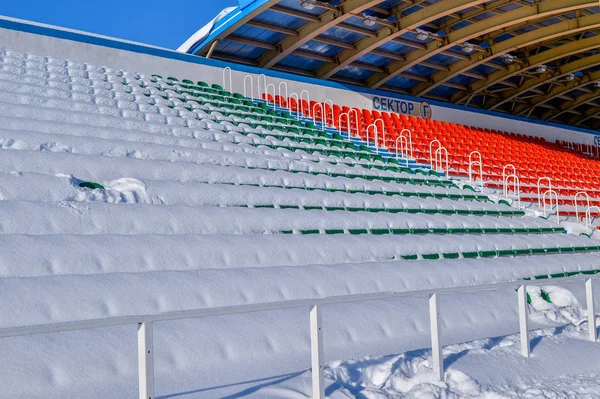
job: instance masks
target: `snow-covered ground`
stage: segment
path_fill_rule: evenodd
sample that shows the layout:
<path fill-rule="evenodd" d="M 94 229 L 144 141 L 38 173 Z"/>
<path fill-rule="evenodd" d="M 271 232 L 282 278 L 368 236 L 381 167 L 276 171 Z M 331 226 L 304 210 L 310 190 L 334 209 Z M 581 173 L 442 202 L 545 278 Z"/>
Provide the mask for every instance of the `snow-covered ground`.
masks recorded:
<path fill-rule="evenodd" d="M 324 154 L 287 131 L 285 124 L 253 127 L 259 115 L 223 116 L 229 109 L 198 103 L 193 111 L 184 108 L 184 97 L 172 90 L 165 101 L 160 81 L 114 69 L 4 50 L 0 52 L 0 263 L 0 328 L 103 318 L 368 293 L 398 292 L 517 281 L 538 276 L 600 269 L 597 241 L 573 234 L 564 234 L 555 222 L 523 215 L 494 198 L 473 200 L 473 193 L 438 177 L 364 167 L 382 164 Z M 600 353 L 595 344 L 585 341 L 582 306 L 585 298 L 582 284 L 557 280 L 545 287 L 555 305 L 550 305 L 532 290 L 534 345 L 532 360 L 518 356 L 516 293 L 509 288 L 441 295 L 441 322 L 448 372 L 445 384 L 435 381 L 429 367 L 429 326 L 427 301 L 420 297 L 323 306 L 328 393 L 333 398 L 446 397 L 568 397 L 598 393 L 594 380 Z M 310 396 L 308 309 L 303 308 L 155 324 L 156 392 L 162 398 L 262 397 L 277 398 L 305 398 Z M 137 396 L 137 346 L 135 325 L 0 339 L 0 398 L 129 398 Z M 288 134 L 285 139 L 258 137 L 266 131 Z M 80 182 L 99 182 L 105 189 L 81 188 Z"/>

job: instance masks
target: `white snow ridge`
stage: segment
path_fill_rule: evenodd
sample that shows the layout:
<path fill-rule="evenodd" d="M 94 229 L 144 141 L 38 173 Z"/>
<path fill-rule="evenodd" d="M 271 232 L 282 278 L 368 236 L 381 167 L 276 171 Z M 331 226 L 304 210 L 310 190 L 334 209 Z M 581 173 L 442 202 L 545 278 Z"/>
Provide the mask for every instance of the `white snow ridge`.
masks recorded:
<path fill-rule="evenodd" d="M 0 52 L 0 285 L 0 398 L 138 398 L 138 334 L 136 324 L 29 335 L 36 328 L 52 324 L 170 314 L 174 312 L 358 295 L 427 291 L 549 278 L 546 285 L 529 287 L 532 358 L 521 357 L 517 297 L 513 287 L 440 294 L 440 325 L 446 375 L 440 382 L 433 371 L 428 301 L 424 295 L 322 305 L 326 395 L 331 398 L 600 398 L 600 348 L 588 339 L 584 284 L 567 277 L 600 270 L 600 247 L 595 240 L 569 233 L 551 220 L 526 216 L 525 212 L 433 172 L 399 167 L 357 147 L 348 139 L 324 133 L 278 109 L 221 89 L 106 67 L 5 49 Z M 308 398 L 312 396 L 311 347 L 308 307 L 301 307 L 153 323 L 154 383 L 156 398 Z M 24 336 L 5 336 L 18 329 Z"/>

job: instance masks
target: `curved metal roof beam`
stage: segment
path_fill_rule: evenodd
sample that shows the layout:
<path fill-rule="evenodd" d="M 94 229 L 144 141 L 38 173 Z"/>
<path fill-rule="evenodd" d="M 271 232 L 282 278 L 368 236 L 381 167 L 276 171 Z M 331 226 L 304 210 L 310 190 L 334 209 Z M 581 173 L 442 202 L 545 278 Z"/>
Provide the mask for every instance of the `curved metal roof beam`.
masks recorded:
<path fill-rule="evenodd" d="M 573 125 L 580 125 L 587 120 L 599 115 L 600 115 L 600 111 L 596 108 L 589 108 L 582 116 L 578 115 L 571 118 L 568 122 L 569 123 Z M 596 91 L 596 97 L 594 98 L 600 98 L 600 91 Z M 587 100 L 590 101 L 592 100 Z"/>
<path fill-rule="evenodd" d="M 377 88 L 401 73 L 433 56 L 474 38 L 517 24 L 549 16 L 560 14 L 579 9 L 596 6 L 599 2 L 592 0 L 550 0 L 545 2 L 539 3 L 505 12 L 449 33 L 444 38 L 444 42 L 434 41 L 428 44 L 425 50 L 417 50 L 407 54 L 405 61 L 394 62 L 387 66 L 388 73 L 376 74 L 367 80 L 368 87 Z"/>
<path fill-rule="evenodd" d="M 559 110 L 551 110 L 545 113 L 541 117 L 542 120 L 550 120 L 555 118 L 588 102 L 600 97 L 600 90 L 597 89 L 590 92 L 582 94 L 571 101 L 567 101 L 561 104 Z M 586 76 L 582 81 L 568 85 L 568 89 L 560 88 L 564 90 L 559 90 L 560 94 L 553 93 L 555 97 L 589 84 L 592 83 L 600 78 L 600 70 Z"/>
<path fill-rule="evenodd" d="M 319 21 L 310 22 L 301 27 L 297 32 L 298 34 L 293 36 L 289 36 L 280 42 L 277 46 L 278 50 L 269 51 L 262 55 L 258 61 L 258 65 L 263 68 L 271 68 L 284 58 L 289 55 L 301 46 L 331 28 L 352 17 L 355 13 L 360 13 L 382 2 L 384 0 L 348 0 L 340 5 L 337 9 L 331 9 L 322 14 L 319 18 Z"/>
<path fill-rule="evenodd" d="M 459 75 L 475 67 L 507 53 L 536 43 L 540 43 L 560 37 L 600 27 L 600 14 L 595 14 L 558 23 L 522 34 L 498 43 L 494 44 L 483 53 L 479 53 L 472 55 L 470 59 L 456 62 L 449 67 L 449 72 L 440 72 L 433 75 L 430 82 L 417 84 L 412 90 L 412 95 L 417 96 L 421 96 Z"/>
<path fill-rule="evenodd" d="M 496 109 L 501 105 L 514 100 L 528 91 L 533 90 L 550 81 L 564 77 L 570 74 L 600 65 L 600 54 L 599 54 L 583 58 L 562 66 L 558 69 L 558 74 L 547 73 L 541 74 L 538 77 L 527 80 L 522 86 L 501 93 L 499 98 L 493 98 L 488 102 L 493 105 L 486 108 L 490 109 Z M 580 87 L 583 81 L 579 81 L 579 85 L 572 86 L 568 83 L 564 91 L 557 95 L 559 96 L 567 93 L 570 91 Z M 549 101 L 555 97 L 544 100 L 544 102 Z"/>
<path fill-rule="evenodd" d="M 440 24 L 439 28 L 443 30 L 448 30 L 455 25 L 462 22 L 467 21 L 482 14 L 489 12 L 492 12 L 496 14 L 500 12 L 494 10 L 511 3 L 512 0 L 496 0 L 496 1 L 483 4 L 477 7 L 473 10 L 461 14 L 459 18 L 451 19 L 447 21 Z"/>
<path fill-rule="evenodd" d="M 531 113 L 534 108 L 563 95 L 564 95 L 576 89 L 581 88 L 592 82 L 591 75 L 585 75 L 582 80 L 576 80 L 571 82 L 567 82 L 564 86 L 555 86 L 547 93 L 542 96 L 538 96 L 534 97 L 527 102 L 519 105 L 513 110 L 513 114 L 519 115 Z M 597 78 L 597 75 L 592 75 Z"/>
<path fill-rule="evenodd" d="M 515 63 L 508 65 L 507 69 L 498 70 L 490 74 L 486 79 L 475 82 L 469 86 L 469 90 L 455 93 L 451 98 L 451 102 L 457 103 L 466 100 L 470 96 L 481 92 L 512 77 L 543 64 L 545 64 L 576 54 L 582 53 L 600 47 L 600 36 L 595 36 L 585 39 L 576 41 L 560 46 L 529 56 L 525 65 Z M 484 104 L 486 109 L 495 109 L 501 105 L 511 101 L 522 94 L 558 77 L 577 72 L 598 64 L 599 57 L 587 57 L 564 65 L 559 68 L 558 75 L 551 72 L 544 73 L 535 78 L 529 79 L 521 86 L 503 93 L 497 98 L 490 99 L 488 103 Z"/>
<path fill-rule="evenodd" d="M 444 0 L 424 8 L 398 20 L 394 27 L 385 27 L 379 30 L 376 36 L 363 39 L 356 44 L 356 49 L 344 51 L 336 57 L 336 62 L 326 64 L 319 68 L 316 75 L 321 78 L 327 79 L 334 75 L 339 71 L 364 55 L 369 53 L 376 49 L 385 43 L 428 23 L 440 18 L 464 9 L 476 6 L 490 0 Z"/>

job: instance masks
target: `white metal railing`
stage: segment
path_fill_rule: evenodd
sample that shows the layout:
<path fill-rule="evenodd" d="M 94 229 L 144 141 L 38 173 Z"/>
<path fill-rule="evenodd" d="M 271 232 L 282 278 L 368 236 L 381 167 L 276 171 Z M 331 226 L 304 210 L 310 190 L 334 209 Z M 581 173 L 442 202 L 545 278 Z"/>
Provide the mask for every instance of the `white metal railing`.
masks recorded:
<path fill-rule="evenodd" d="M 227 67 L 223 69 L 223 89 L 226 91 L 233 92 L 232 75 L 232 69 L 229 67 Z M 227 82 L 228 81 L 229 82 L 229 86 L 227 86 Z M 228 75 L 229 79 L 227 80 L 227 77 Z"/>
<path fill-rule="evenodd" d="M 441 170 L 444 174 L 447 174 L 449 170 L 449 158 L 447 149 L 444 147 L 440 147 L 436 150 L 435 155 L 435 169 L 433 169 L 437 171 Z M 444 159 L 445 161 L 445 169 L 444 166 Z M 444 154 L 445 158 L 442 158 Z"/>
<path fill-rule="evenodd" d="M 375 144 L 377 151 L 378 154 L 379 152 L 379 147 L 380 149 L 379 142 L 379 133 L 381 132 L 382 137 L 384 145 L 383 145 L 385 149 L 386 144 L 385 127 L 385 123 L 383 119 L 379 118 L 372 123 L 376 126 L 379 121 L 381 126 L 377 128 L 375 138 Z"/>
<path fill-rule="evenodd" d="M 321 131 L 324 131 L 325 129 L 325 123 L 323 119 L 324 113 L 324 107 L 322 103 L 320 103 L 316 102 L 312 107 L 312 117 L 315 122 L 317 122 L 317 116 L 316 111 L 317 107 L 319 107 L 321 111 L 321 120 L 322 118 L 321 125 Z"/>
<path fill-rule="evenodd" d="M 276 93 L 276 88 L 274 84 L 268 84 L 265 89 L 265 100 L 268 106 L 271 103 L 269 99 L 269 89 L 272 88 L 272 94 L 271 99 L 272 97 L 273 106 L 276 107 L 276 103 L 275 99 Z"/>
<path fill-rule="evenodd" d="M 558 194 L 555 190 L 551 189 L 550 189 L 543 193 L 542 199 L 543 205 L 544 217 L 549 217 L 549 212 L 547 215 L 546 206 L 546 196 L 547 194 L 549 199 L 550 205 L 550 210 L 552 210 L 552 198 L 554 197 L 556 208 L 556 213 L 557 223 L 560 223 L 559 213 L 559 209 Z"/>
<path fill-rule="evenodd" d="M 308 107 L 310 108 L 310 94 L 309 93 L 307 90 L 303 90 L 300 94 L 300 109 L 302 113 L 301 117 L 302 116 L 303 118 L 305 116 L 304 113 L 305 110 L 304 105 L 304 95 L 306 92 L 306 102 Z M 309 113 L 310 111 L 310 109 L 309 108 Z"/>
<path fill-rule="evenodd" d="M 404 136 L 404 134 L 408 134 L 407 135 L 409 146 L 410 154 L 410 158 L 414 159 L 414 155 L 412 139 L 412 134 L 411 130 L 405 128 L 400 132 L 399 136 Z M 408 164 L 408 159 L 407 161 L 407 166 Z"/>
<path fill-rule="evenodd" d="M 300 98 L 297 93 L 291 93 L 287 99 L 290 111 L 291 109 L 292 111 L 291 100 L 295 99 L 296 103 L 296 108 L 295 112 L 296 116 L 296 120 L 300 120 Z"/>
<path fill-rule="evenodd" d="M 351 117 L 352 113 L 354 114 L 355 118 L 355 123 L 357 130 L 357 134 L 359 130 L 359 122 L 358 113 L 355 109 L 351 109 L 350 111 L 345 113 L 341 113 L 338 118 L 338 132 L 342 133 L 342 123 L 341 123 L 344 116 L 346 117 L 348 138 L 349 140 L 352 136 L 352 133 L 351 128 L 352 124 Z M 367 139 L 367 143 L 368 145 L 368 141 Z"/>
<path fill-rule="evenodd" d="M 589 231 L 589 225 L 590 225 L 592 220 L 591 215 L 591 210 L 593 209 L 600 213 L 600 207 L 596 206 L 589 206 L 586 210 L 586 231 Z"/>
<path fill-rule="evenodd" d="M 257 90 L 258 88 L 257 94 L 258 99 L 262 99 L 263 94 L 265 94 L 267 90 L 267 78 L 265 74 L 259 74 L 257 80 Z M 261 84 L 262 81 L 262 86 Z"/>
<path fill-rule="evenodd" d="M 332 100 L 328 99 L 324 102 L 325 115 L 324 118 L 326 124 L 330 127 L 334 127 L 335 123 L 334 122 L 334 104 Z M 331 111 L 331 119 L 328 118 L 328 109 L 332 110 Z M 329 121 L 330 119 L 331 123 L 329 125 Z M 329 105 L 329 108 L 326 106 Z"/>
<path fill-rule="evenodd" d="M 430 333 L 434 374 L 439 380 L 444 381 L 443 355 L 440 338 L 441 334 L 439 299 L 440 295 L 461 292 L 469 292 L 511 287 L 517 289 L 521 350 L 522 356 L 529 357 L 531 352 L 528 326 L 527 287 L 548 284 L 548 280 L 518 280 L 508 282 L 441 288 L 433 290 L 422 290 L 349 295 L 316 299 L 306 299 L 213 308 L 177 311 L 152 315 L 125 316 L 57 323 L 14 327 L 0 329 L 0 338 L 82 330 L 137 324 L 139 399 L 154 399 L 154 362 L 153 325 L 158 322 L 270 311 L 306 307 L 310 312 L 310 331 L 313 399 L 325 399 L 324 391 L 323 320 L 322 306 L 327 305 L 356 302 L 394 299 L 410 297 L 426 297 L 429 301 Z M 597 337 L 593 290 L 593 276 L 580 276 L 562 277 L 560 281 L 572 282 L 585 281 L 587 309 L 588 336 L 591 341 L 596 342 Z"/>
<path fill-rule="evenodd" d="M 253 76 L 251 75 L 245 75 L 243 83 L 244 97 L 248 98 L 248 92 L 250 95 L 250 97 L 253 102 L 255 100 L 254 93 L 254 89 Z M 249 91 L 248 88 L 247 83 L 249 77 L 250 86 L 249 84 Z"/>
<path fill-rule="evenodd" d="M 397 136 L 395 149 L 396 151 L 396 161 L 399 162 L 399 141 L 401 145 L 401 151 L 406 163 L 407 168 L 409 166 L 408 151 L 408 141 L 407 137 L 401 134 Z"/>
<path fill-rule="evenodd" d="M 517 172 L 515 166 L 512 164 L 508 164 L 503 167 L 502 175 L 503 185 L 503 193 L 506 197 L 508 194 L 508 188 L 507 184 L 509 176 L 515 175 L 516 177 Z M 509 168 L 512 168 L 512 173 L 508 174 L 506 170 Z"/>
<path fill-rule="evenodd" d="M 377 129 L 378 131 L 376 124 L 374 124 L 374 123 L 366 127 L 366 142 L 368 147 L 369 145 L 369 136 L 370 130 L 372 127 L 374 138 L 376 141 L 375 146 L 376 144 L 376 151 L 378 151 L 377 146 Z"/>
<path fill-rule="evenodd" d="M 436 142 L 440 149 L 442 146 L 440 141 L 436 139 L 436 140 L 431 141 L 429 146 L 430 150 L 429 152 L 430 154 L 430 165 L 433 170 L 434 167 L 434 156 L 435 154 L 433 150 L 433 147 Z"/>
<path fill-rule="evenodd" d="M 350 115 L 347 113 L 341 113 L 338 118 L 338 132 L 341 133 L 342 131 L 342 121 L 343 117 L 346 117 L 347 123 L 347 131 L 349 139 L 351 136 L 351 130 Z"/>
<path fill-rule="evenodd" d="M 520 210 L 521 206 L 520 191 L 520 182 L 519 178 L 516 174 L 512 174 L 508 176 L 507 176 L 504 181 L 504 189 L 505 199 L 507 200 L 509 199 L 508 190 L 510 186 L 510 182 L 512 179 L 513 185 L 513 192 L 515 193 L 517 201 L 517 206 Z"/>
<path fill-rule="evenodd" d="M 473 176 L 474 172 L 474 167 L 479 167 L 480 187 L 482 191 L 484 187 L 483 174 L 483 166 L 481 153 L 478 151 L 474 151 L 469 154 L 469 181 L 470 185 L 474 187 L 474 180 Z M 476 154 L 479 159 L 473 159 Z"/>
<path fill-rule="evenodd" d="M 285 103 L 285 108 L 290 109 L 290 106 L 288 102 L 289 101 L 288 96 L 288 86 L 286 82 L 284 81 L 283 81 L 279 83 L 278 88 L 278 92 L 279 98 L 284 99 Z M 285 88 L 285 95 L 281 95 L 284 93 L 282 90 L 282 86 L 283 87 Z"/>
<path fill-rule="evenodd" d="M 550 178 L 548 177 L 542 177 L 538 179 L 537 184 L 537 190 L 538 202 L 538 206 L 541 207 L 542 206 L 541 201 L 542 201 L 541 184 L 542 181 L 547 181 L 548 183 L 548 190 L 552 190 L 552 182 Z"/>
<path fill-rule="evenodd" d="M 575 205 L 575 209 L 576 217 L 577 221 L 581 221 L 579 214 L 578 203 L 578 198 L 580 195 L 584 195 L 586 197 L 587 203 L 586 209 L 588 209 L 590 206 L 590 198 L 587 192 L 582 191 L 575 194 L 575 201 L 574 199 Z"/>

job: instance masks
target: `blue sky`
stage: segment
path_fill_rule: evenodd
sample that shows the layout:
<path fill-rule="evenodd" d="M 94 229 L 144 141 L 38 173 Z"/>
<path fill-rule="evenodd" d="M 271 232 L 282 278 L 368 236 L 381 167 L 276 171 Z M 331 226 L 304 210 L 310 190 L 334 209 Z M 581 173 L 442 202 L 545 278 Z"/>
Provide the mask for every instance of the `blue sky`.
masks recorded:
<path fill-rule="evenodd" d="M 173 49 L 176 48 L 201 27 L 216 16 L 225 7 L 238 5 L 238 0 L 174 0 L 170 1 L 158 0 L 104 0 L 97 2 L 77 0 L 0 0 L 0 15 L 29 20 L 116 37 Z"/>

